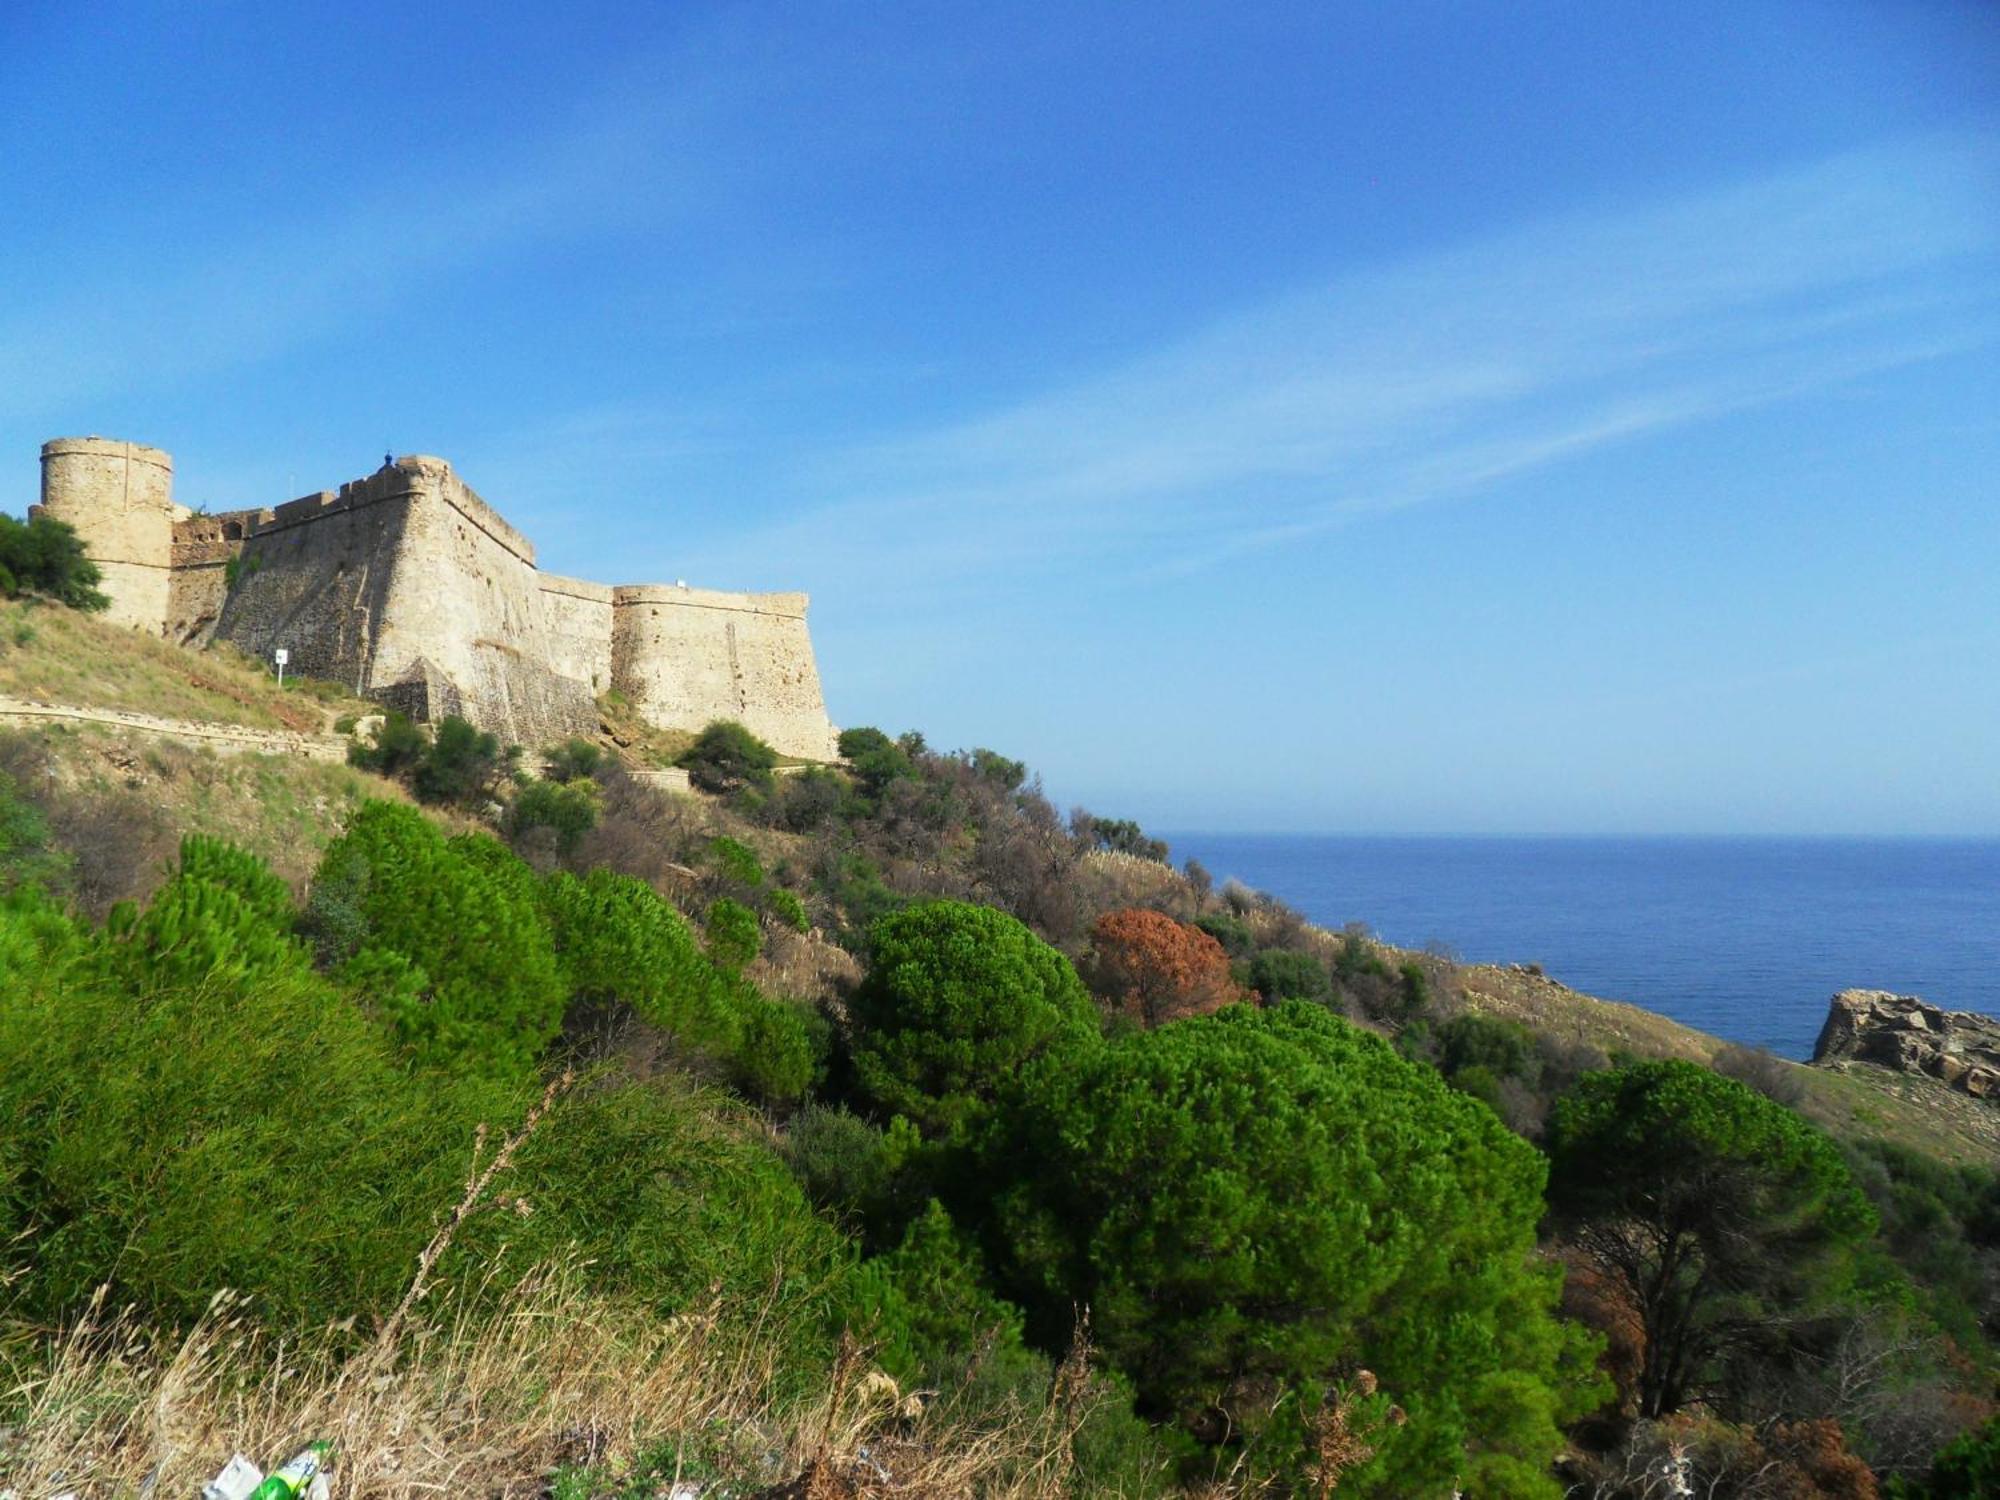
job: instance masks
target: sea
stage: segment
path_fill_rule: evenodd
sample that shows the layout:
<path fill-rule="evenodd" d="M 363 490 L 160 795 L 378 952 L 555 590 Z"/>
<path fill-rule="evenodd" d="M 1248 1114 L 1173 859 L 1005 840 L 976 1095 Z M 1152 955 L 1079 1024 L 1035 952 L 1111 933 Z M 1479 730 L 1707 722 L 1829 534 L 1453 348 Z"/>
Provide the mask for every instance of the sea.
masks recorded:
<path fill-rule="evenodd" d="M 1550 977 L 1591 995 L 1628 1001 L 1721 1037 L 1797 1059 L 1809 1057 L 1833 993 L 1850 987 L 1917 995 L 1944 1008 L 2000 1015 L 2000 840 L 1668 837 L 1382 837 L 1192 833 L 1166 836 L 1177 861 L 1193 856 L 1220 882 L 1230 877 L 1283 899 L 1320 925 L 1337 928 L 1356 922 L 1396 946 L 1435 949 L 1467 962 L 1538 963 Z"/>

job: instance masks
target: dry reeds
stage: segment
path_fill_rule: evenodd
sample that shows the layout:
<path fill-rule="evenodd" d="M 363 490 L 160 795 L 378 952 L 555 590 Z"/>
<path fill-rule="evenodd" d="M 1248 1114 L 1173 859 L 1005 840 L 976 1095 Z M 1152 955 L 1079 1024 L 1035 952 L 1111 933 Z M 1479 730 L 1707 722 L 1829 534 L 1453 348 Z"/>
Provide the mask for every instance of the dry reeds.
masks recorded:
<path fill-rule="evenodd" d="M 1063 1493 L 1079 1412 L 1061 1385 L 1046 1408 L 974 1430 L 935 1424 L 850 1345 L 820 1394 L 787 1405 L 777 1401 L 780 1350 L 756 1337 L 756 1321 L 713 1306 L 666 1320 L 590 1293 L 573 1264 L 530 1276 L 500 1295 L 497 1308 L 467 1298 L 442 1325 L 405 1324 L 386 1356 L 378 1343 L 355 1355 L 342 1327 L 301 1342 L 274 1337 L 255 1326 L 241 1300 L 223 1293 L 185 1336 L 165 1340 L 99 1305 L 6 1374 L 13 1432 L 0 1438 L 0 1487 L 29 1500 L 152 1493 L 189 1497 L 238 1450 L 271 1466 L 311 1439 L 331 1439 L 337 1452 L 333 1483 L 337 1497 L 542 1494 L 561 1470 L 584 1471 L 580 1493 L 609 1492 L 644 1468 L 662 1495 L 688 1483 L 706 1493 L 932 1497 L 987 1494 L 1001 1500 L 1040 1500 Z"/>

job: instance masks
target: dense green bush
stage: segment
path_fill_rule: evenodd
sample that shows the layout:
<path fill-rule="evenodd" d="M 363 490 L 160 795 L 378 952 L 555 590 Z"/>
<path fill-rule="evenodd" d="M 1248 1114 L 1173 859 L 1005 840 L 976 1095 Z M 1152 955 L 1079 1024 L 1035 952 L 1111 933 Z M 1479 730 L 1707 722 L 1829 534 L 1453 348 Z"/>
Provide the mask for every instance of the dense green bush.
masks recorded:
<path fill-rule="evenodd" d="M 812 833 L 836 822 L 847 796 L 847 786 L 838 774 L 822 767 L 810 767 L 779 781 L 761 811 L 764 822 L 794 833 Z"/>
<path fill-rule="evenodd" d="M 711 1308 L 729 1320 L 763 1320 L 786 1337 L 795 1370 L 823 1368 L 839 1329 L 854 1261 L 850 1243 L 811 1207 L 780 1157 L 766 1144 L 756 1118 L 713 1091 L 666 1084 L 582 1085 L 522 1150 L 512 1187 L 533 1207 L 529 1216 L 491 1215 L 470 1225 L 461 1248 L 464 1265 L 486 1264 L 504 1242 L 509 1259 L 525 1265 L 572 1253 L 588 1259 L 592 1281 L 647 1300 L 666 1313 Z"/>
<path fill-rule="evenodd" d="M 770 790 L 777 753 L 741 724 L 721 720 L 708 725 L 693 744 L 679 756 L 676 763 L 688 770 L 691 784 L 704 791 L 720 794 L 750 788 L 761 792 Z"/>
<path fill-rule="evenodd" d="M 1530 1078 L 1540 1067 L 1535 1037 L 1525 1026 L 1468 1010 L 1441 1023 L 1434 1033 L 1439 1068 L 1449 1077 L 1473 1067 L 1486 1069 L 1495 1077 Z"/>
<path fill-rule="evenodd" d="M 969 763 L 977 776 L 1009 793 L 1018 790 L 1027 779 L 1028 769 L 1024 762 L 983 747 L 974 749 L 969 755 Z"/>
<path fill-rule="evenodd" d="M 736 973 L 758 956 L 762 946 L 762 931 L 756 913 L 741 903 L 724 896 L 711 903 L 705 921 L 706 946 L 710 959 L 725 970 Z"/>
<path fill-rule="evenodd" d="M 580 878 L 560 872 L 548 878 L 542 894 L 554 941 L 568 985 L 577 999 L 622 1002 L 686 1048 L 721 1059 L 733 1059 L 742 1042 L 735 987 L 703 955 L 684 919 L 646 883 L 599 868 Z"/>
<path fill-rule="evenodd" d="M 595 783 L 586 778 L 532 780 L 518 790 L 507 812 L 508 835 L 518 841 L 538 829 L 548 829 L 558 851 L 565 854 L 573 853 L 584 835 L 597 825 L 601 797 Z"/>
<path fill-rule="evenodd" d="M 1327 966 L 1311 954 L 1281 949 L 1268 949 L 1256 954 L 1248 966 L 1247 978 L 1250 986 L 1268 1005 L 1296 999 L 1323 1003 L 1331 992 L 1332 982 Z"/>
<path fill-rule="evenodd" d="M 252 968 L 220 959 L 202 971 L 183 944 L 152 950 L 175 961 L 134 974 L 149 949 L 133 945 L 113 963 L 102 939 L 52 912 L 12 905 L 0 914 L 0 1120 L 0 1245 L 32 1230 L 32 1250 L 17 1291 L 30 1311 L 47 1318 L 76 1307 L 101 1283 L 150 1311 L 190 1317 L 224 1285 L 252 1293 L 260 1310 L 301 1323 L 390 1305 L 441 1208 L 456 1195 L 476 1118 L 505 1121 L 514 1103 L 471 1080 L 418 1079 L 397 1063 L 381 1031 L 300 962 Z M 190 886 L 227 897 L 245 924 L 257 920 L 252 906 L 223 887 L 182 877 L 161 892 L 156 911 L 179 904 Z M 281 925 L 265 923 L 265 945 L 289 941 Z"/>
<path fill-rule="evenodd" d="M 560 784 L 565 784 L 590 778 L 596 774 L 603 762 L 604 754 L 601 745 L 575 737 L 546 753 L 543 779 Z"/>
<path fill-rule="evenodd" d="M 458 1198 L 478 1122 L 505 1128 L 519 1118 L 535 1080 L 498 1081 L 482 1066 L 410 1070 L 388 1034 L 305 962 L 281 888 L 257 863 L 227 846 L 191 839 L 178 872 L 146 911 L 123 917 L 123 940 L 92 932 L 25 889 L 0 902 L 0 1152 L 0 1275 L 22 1312 L 51 1319 L 73 1311 L 101 1284 L 151 1317 L 189 1318 L 223 1285 L 252 1293 L 255 1309 L 287 1326 L 386 1311 L 400 1294 L 442 1210 Z M 797 1384 L 824 1370 L 853 1258 L 842 1236 L 813 1212 L 751 1118 L 713 1093 L 589 1081 L 559 1104 L 525 1147 L 503 1189 L 528 1212 L 475 1215 L 437 1272 L 444 1282 L 497 1286 L 553 1256 L 582 1256 L 593 1284 L 644 1298 L 667 1312 L 712 1303 L 725 1320 L 756 1321 L 780 1334 L 789 1355 L 779 1379 Z M 349 853 L 369 856 L 368 914 L 422 868 L 438 886 L 485 874 L 484 903 L 504 907 L 521 893 L 491 840 L 421 846 L 400 820 L 366 809 L 347 836 Z M 744 1030 L 765 1068 L 791 1044 L 771 1039 L 773 1004 L 746 990 Z M 408 972 L 406 956 L 367 945 L 347 965 Z M 470 1061 L 485 1061 L 479 1033 L 443 1030 L 435 1040 L 471 1042 Z M 681 954 L 696 974 L 706 967 L 682 929 Z M 223 932 L 188 939 L 191 912 Z"/>
<path fill-rule="evenodd" d="M 992 1204 L 987 1234 L 1045 1349 L 1065 1339 L 1073 1307 L 1089 1305 L 1100 1346 L 1133 1380 L 1150 1413 L 1180 1419 L 1209 1438 L 1257 1436 L 1286 1390 L 1288 1410 L 1358 1363 L 1374 1371 L 1411 1422 L 1391 1435 L 1357 1492 L 1400 1495 L 1441 1491 L 1455 1479 L 1478 1495 L 1554 1495 L 1545 1467 L 1560 1443 L 1559 1424 L 1598 1396 L 1579 1337 L 1551 1315 L 1559 1278 L 1534 1257 L 1544 1164 L 1537 1153 L 1437 1077 L 1319 1007 L 1295 1003 L 1264 1011 L 1241 1006 L 1029 1064 L 985 1141 L 984 1173 L 1016 1180 Z"/>
<path fill-rule="evenodd" d="M 1832 1141 L 1796 1113 L 1693 1062 L 1671 1060 L 1633 1064 L 1583 1077 L 1557 1104 L 1549 1122 L 1550 1199 L 1559 1226 L 1629 1298 L 1645 1324 L 1644 1358 L 1637 1382 L 1640 1414 L 1659 1417 L 1710 1391 L 1717 1360 L 1749 1345 L 1766 1329 L 1782 1337 L 1769 1309 L 1775 1304 L 1793 1318 L 1819 1287 L 1841 1276 L 1848 1253 L 1872 1235 L 1876 1219 Z"/>
<path fill-rule="evenodd" d="M 806 1018 L 794 1007 L 767 998 L 735 974 L 720 968 L 698 947 L 684 919 L 644 882 L 599 868 L 580 878 L 559 872 L 548 879 L 540 892 L 567 983 L 577 1000 L 625 1004 L 690 1057 L 710 1061 L 755 1097 L 775 1101 L 795 1099 L 811 1084 L 816 1062 Z"/>
<path fill-rule="evenodd" d="M 916 767 L 908 750 L 874 727 L 858 727 L 843 731 L 838 738 L 838 751 L 853 771 L 861 796 L 872 806 L 893 783 L 914 778 Z"/>
<path fill-rule="evenodd" d="M 1247 924 L 1234 914 L 1226 911 L 1205 914 L 1197 918 L 1193 925 L 1215 938 L 1231 959 L 1242 959 L 1250 957 L 1256 949 L 1255 938 Z"/>
<path fill-rule="evenodd" d="M 306 969 L 309 952 L 294 936 L 295 917 L 288 889 L 258 860 L 231 845 L 195 834 L 184 840 L 177 872 L 157 891 L 143 914 L 126 905 L 114 910 L 105 930 L 120 941 L 112 948 L 118 971 L 129 985 L 141 992 L 160 986 L 248 982 L 259 976 L 273 980 Z"/>
<path fill-rule="evenodd" d="M 1918 1288 L 1924 1311 L 1965 1350 L 1976 1352 L 2000 1336 L 2000 1170 L 1970 1165 L 1950 1166 L 1913 1149 L 1879 1140 L 1849 1144 L 1846 1158 L 1858 1186 L 1867 1194 L 1880 1219 L 1882 1244 Z"/>
<path fill-rule="evenodd" d="M 766 879 L 766 873 L 754 850 L 740 841 L 726 836 L 719 836 L 708 840 L 707 851 L 709 859 L 719 873 L 727 880 L 747 889 L 762 888 Z"/>
<path fill-rule="evenodd" d="M 864 1263 L 855 1282 L 857 1320 L 872 1318 L 875 1353 L 887 1370 L 906 1385 L 936 1390 L 961 1414 L 996 1415 L 1011 1406 L 1018 1411 L 1036 1410 L 1046 1397 L 1052 1373 L 1050 1359 L 1025 1345 L 1021 1311 L 992 1294 L 977 1248 L 958 1231 L 936 1199 L 909 1226 L 898 1247 Z"/>
<path fill-rule="evenodd" d="M 503 768 L 503 755 L 496 735 L 478 729 L 459 716 L 446 716 L 437 724 L 432 741 L 413 773 L 412 787 L 419 799 L 431 803 L 464 806 L 489 799 Z"/>
<path fill-rule="evenodd" d="M 769 907 L 773 915 L 786 926 L 801 934 L 810 931 L 810 920 L 803 900 L 794 892 L 781 888 L 773 888 L 767 898 Z"/>
<path fill-rule="evenodd" d="M 86 555 L 83 545 L 70 525 L 43 514 L 25 522 L 0 513 L 0 592 L 14 598 L 26 594 L 43 595 L 75 609 L 100 612 L 111 602 L 97 587 L 102 581 L 101 571 Z"/>
<path fill-rule="evenodd" d="M 744 983 L 742 1042 L 732 1076 L 738 1087 L 753 1098 L 776 1104 L 788 1103 L 802 1097 L 822 1070 L 825 1049 L 823 1024 L 816 1035 L 813 1013 L 799 1005 L 764 996 Z"/>
<path fill-rule="evenodd" d="M 891 1225 L 899 1229 L 909 1215 L 907 1166 L 921 1152 L 921 1141 L 909 1120 L 898 1117 L 886 1130 L 843 1109 L 812 1103 L 791 1119 L 785 1136 L 784 1155 L 812 1201 L 859 1228 L 876 1244 Z"/>
<path fill-rule="evenodd" d="M 378 1009 L 422 1062 L 443 1066 L 484 1066 L 506 1074 L 524 1074 L 560 1025 L 567 994 L 532 872 L 495 840 L 477 835 L 450 841 L 416 810 L 381 802 L 364 803 L 323 855 L 315 885 L 331 886 L 335 895 L 309 912 L 314 936 L 337 957 L 370 955 L 375 960 L 350 971 L 350 979 L 379 973 L 383 955 L 393 955 L 417 981 L 379 994 L 357 983 L 360 998 Z"/>
<path fill-rule="evenodd" d="M 850 999 L 851 1051 L 859 1085 L 885 1114 L 905 1113 L 928 1134 L 947 1135 L 975 1120 L 1022 1065 L 1046 1053 L 1088 1051 L 1097 1042 L 1096 1009 L 1068 960 L 1014 919 L 990 908 L 949 901 L 922 903 L 880 921 L 873 931 L 869 971 Z"/>
<path fill-rule="evenodd" d="M 1923 1481 L 1899 1481 L 1888 1491 L 1893 1500 L 1990 1500 L 2000 1493 L 2000 1417 L 1992 1417 L 1980 1427 L 1961 1436 L 1938 1453 L 1929 1476 Z"/>
<path fill-rule="evenodd" d="M 357 740 L 349 746 L 347 758 L 351 765 L 391 778 L 404 776 L 420 764 L 429 748 L 430 742 L 423 729 L 400 711 L 389 708 L 376 728 L 371 744 Z"/>

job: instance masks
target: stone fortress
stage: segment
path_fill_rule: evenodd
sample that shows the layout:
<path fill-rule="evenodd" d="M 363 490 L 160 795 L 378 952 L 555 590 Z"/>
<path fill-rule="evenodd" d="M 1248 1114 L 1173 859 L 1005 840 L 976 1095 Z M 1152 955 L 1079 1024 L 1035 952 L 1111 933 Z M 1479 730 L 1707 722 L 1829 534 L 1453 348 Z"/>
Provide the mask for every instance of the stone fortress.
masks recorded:
<path fill-rule="evenodd" d="M 740 721 L 784 755 L 823 761 L 837 756 L 808 633 L 804 593 L 744 594 L 659 584 L 608 586 L 541 572 L 532 545 L 437 457 L 409 456 L 390 461 L 372 475 L 271 508 L 208 514 L 174 503 L 170 455 L 138 444 L 90 437 L 56 439 L 43 444 L 40 512 L 73 526 L 102 573 L 112 619 L 189 646 L 224 640 L 267 661 L 284 648 L 289 671 L 331 680 L 425 721 L 456 714 L 532 750 L 598 729 L 597 696 L 616 689 L 651 725 L 694 731 L 719 718 Z"/>

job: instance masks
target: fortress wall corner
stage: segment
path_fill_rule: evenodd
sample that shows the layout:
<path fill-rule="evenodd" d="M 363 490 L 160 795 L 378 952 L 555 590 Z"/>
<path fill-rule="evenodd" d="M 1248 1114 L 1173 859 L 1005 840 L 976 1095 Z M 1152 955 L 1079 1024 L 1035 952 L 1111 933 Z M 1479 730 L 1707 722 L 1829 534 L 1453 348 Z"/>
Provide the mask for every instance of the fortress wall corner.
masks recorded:
<path fill-rule="evenodd" d="M 642 584 L 614 589 L 613 668 L 615 685 L 633 699 L 643 716 L 660 727 L 697 731 L 716 719 L 739 720 L 784 755 L 819 760 L 835 758 L 834 731 L 827 715 L 806 622 L 807 597 L 802 594 L 745 594 Z"/>
<path fill-rule="evenodd" d="M 383 701 L 396 702 L 398 685 L 407 686 L 408 706 L 428 717 L 457 711 L 509 742 L 535 748 L 596 729 L 598 713 L 587 679 L 571 676 L 556 667 L 558 652 L 532 547 L 441 460 L 418 457 L 398 460 L 393 472 L 402 475 L 409 497 L 402 511 L 369 687 Z M 463 706 L 436 703 L 434 686 L 441 677 Z"/>
<path fill-rule="evenodd" d="M 164 632 L 170 611 L 172 548 L 176 509 L 172 500 L 172 459 L 165 451 L 134 443 L 95 437 L 53 439 L 42 445 L 41 502 L 33 511 L 72 525 L 103 575 L 102 590 L 112 600 L 106 619 L 159 633 Z"/>

